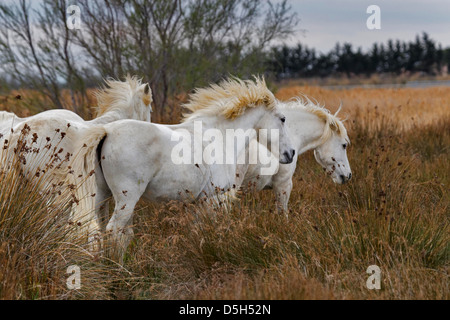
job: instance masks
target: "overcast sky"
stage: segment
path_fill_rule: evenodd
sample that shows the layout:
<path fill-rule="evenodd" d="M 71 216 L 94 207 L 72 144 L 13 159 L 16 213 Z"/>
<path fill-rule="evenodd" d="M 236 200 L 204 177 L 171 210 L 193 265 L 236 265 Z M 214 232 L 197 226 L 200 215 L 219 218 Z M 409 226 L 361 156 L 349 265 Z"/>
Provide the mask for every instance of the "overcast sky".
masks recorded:
<path fill-rule="evenodd" d="M 389 39 L 399 39 L 407 41 L 414 40 L 415 36 L 424 31 L 444 47 L 450 47 L 450 0 L 288 0 L 300 19 L 296 35 L 284 41 L 289 44 L 294 44 L 301 42 L 324 53 L 333 48 L 336 42 L 350 42 L 356 47 L 368 48 L 375 42 L 385 42 Z M 381 30 L 367 30 L 366 23 L 369 16 L 366 12 L 368 5 L 378 5 L 381 10 Z M 42 0 L 32 0 L 33 7 L 38 8 Z M 0 0 L 4 4 L 12 3 L 17 0 Z M 77 0 L 72 0 L 70 4 L 76 4 Z"/>
<path fill-rule="evenodd" d="M 432 38 L 445 47 L 450 47 L 450 0 L 323 0 L 291 0 L 290 3 L 301 19 L 298 29 L 304 29 L 304 33 L 300 32 L 286 42 L 290 44 L 301 42 L 320 51 L 325 52 L 334 47 L 336 42 L 349 42 L 364 49 L 370 47 L 373 42 L 385 42 L 389 39 L 413 40 L 416 34 L 426 31 Z M 381 10 L 381 30 L 368 30 L 366 26 L 367 18 L 371 15 L 366 12 L 368 5 L 378 5 Z"/>

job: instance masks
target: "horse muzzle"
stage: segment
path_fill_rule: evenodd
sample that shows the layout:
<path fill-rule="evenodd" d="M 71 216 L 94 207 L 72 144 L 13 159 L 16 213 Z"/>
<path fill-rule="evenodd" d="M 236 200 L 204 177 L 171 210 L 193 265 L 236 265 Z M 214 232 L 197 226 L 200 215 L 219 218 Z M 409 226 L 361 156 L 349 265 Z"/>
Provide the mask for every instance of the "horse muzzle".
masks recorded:
<path fill-rule="evenodd" d="M 293 149 L 289 150 L 291 151 L 286 151 L 283 153 L 283 157 L 280 161 L 281 164 L 287 164 L 292 163 L 295 155 L 295 150 Z"/>
<path fill-rule="evenodd" d="M 348 182 L 352 177 L 352 173 L 349 173 L 348 176 L 342 175 L 339 176 L 341 180 L 341 184 L 344 184 Z"/>

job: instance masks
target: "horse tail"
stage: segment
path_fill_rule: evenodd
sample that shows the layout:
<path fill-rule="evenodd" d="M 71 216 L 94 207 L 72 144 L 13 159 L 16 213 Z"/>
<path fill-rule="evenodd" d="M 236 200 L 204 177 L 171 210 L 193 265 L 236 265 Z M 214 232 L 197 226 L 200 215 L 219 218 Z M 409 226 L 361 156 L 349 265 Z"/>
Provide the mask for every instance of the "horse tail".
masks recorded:
<path fill-rule="evenodd" d="M 106 131 L 103 125 L 98 125 L 80 131 L 75 142 L 75 146 L 74 151 L 77 152 L 68 167 L 69 172 L 65 177 L 65 183 L 71 189 L 73 200 L 72 214 L 71 219 L 76 225 L 81 226 L 81 230 L 88 233 L 89 236 L 98 235 L 100 231 L 100 225 L 95 212 L 95 197 L 97 190 L 95 175 L 95 171 L 99 169 L 97 158 L 97 147 L 106 135 Z"/>

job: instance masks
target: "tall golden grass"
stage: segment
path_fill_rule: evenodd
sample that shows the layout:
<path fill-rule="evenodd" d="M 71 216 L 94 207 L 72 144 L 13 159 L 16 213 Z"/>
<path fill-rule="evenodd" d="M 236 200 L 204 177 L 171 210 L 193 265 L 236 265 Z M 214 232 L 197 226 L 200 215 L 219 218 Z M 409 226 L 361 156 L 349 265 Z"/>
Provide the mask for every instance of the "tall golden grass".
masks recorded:
<path fill-rule="evenodd" d="M 111 262 L 103 260 L 91 253 L 87 237 L 76 232 L 82 224 L 71 221 L 69 216 L 73 202 L 73 187 L 64 183 L 59 183 L 52 178 L 52 172 L 59 162 L 56 156 L 58 148 L 48 148 L 32 143 L 34 136 L 32 128 L 25 126 L 22 130 L 17 143 L 13 144 L 5 137 L 0 138 L 0 299 L 58 299 L 81 298 L 106 298 L 110 297 L 109 288 L 115 280 L 112 276 L 124 272 Z M 68 290 L 67 281 L 70 275 L 66 272 L 71 265 L 81 267 L 81 287 L 77 290 Z M 31 154 L 31 162 L 40 163 L 32 179 L 24 172 L 23 165 L 27 161 L 25 154 Z M 47 162 L 41 160 L 35 155 L 39 153 L 54 153 Z M 48 140 L 49 144 L 58 145 L 62 138 L 53 137 Z"/>
<path fill-rule="evenodd" d="M 347 117 L 346 125 L 352 142 L 348 152 L 354 178 L 347 185 L 336 185 L 325 175 L 309 151 L 300 157 L 294 179 L 294 188 L 291 195 L 289 218 L 278 214 L 271 191 L 244 194 L 240 202 L 227 212 L 210 212 L 194 204 L 164 203 L 141 203 L 135 224 L 135 237 L 126 254 L 124 266 L 119 268 L 107 260 L 92 261 L 77 253 L 70 260 L 70 264 L 81 264 L 83 295 L 73 293 L 64 287 L 66 264 L 48 253 L 69 251 L 49 225 L 52 208 L 44 198 L 38 209 L 28 210 L 28 203 L 33 203 L 32 191 L 11 200 L 6 199 L 13 180 L 2 180 L 0 235 L 2 242 L 10 243 L 14 239 L 29 239 L 27 246 L 12 250 L 0 248 L 0 298 L 73 298 L 154 299 L 448 299 L 449 245 L 449 203 L 450 90 L 446 88 L 412 89 L 357 89 L 334 91 L 313 87 L 288 87 L 278 90 L 277 98 L 288 99 L 302 92 L 324 104 L 334 112 L 342 101 L 341 117 Z M 381 290 L 368 290 L 366 268 L 374 264 L 381 268 Z M 35 221 L 41 232 L 26 227 L 29 221 Z M 55 239 L 42 237 L 46 230 L 54 235 Z M 20 222 L 4 223 L 13 216 Z M 172 119 L 159 119 L 166 122 L 177 122 Z"/>

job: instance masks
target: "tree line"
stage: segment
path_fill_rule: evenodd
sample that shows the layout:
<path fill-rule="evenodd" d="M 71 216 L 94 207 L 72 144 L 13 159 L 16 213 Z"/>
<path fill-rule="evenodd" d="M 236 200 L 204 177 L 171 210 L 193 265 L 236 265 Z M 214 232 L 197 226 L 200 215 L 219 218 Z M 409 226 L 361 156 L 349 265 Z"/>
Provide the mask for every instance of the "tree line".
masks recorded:
<path fill-rule="evenodd" d="M 415 41 L 408 42 L 397 40 L 389 40 L 385 43 L 374 43 L 370 49 L 365 52 L 360 48 L 354 48 L 351 43 L 336 44 L 334 48 L 327 53 L 317 53 L 315 49 L 309 48 L 300 43 L 290 47 L 285 45 L 272 48 L 268 61 L 269 68 L 275 75 L 277 79 L 305 77 L 324 77 L 332 75 L 362 75 L 369 76 L 375 73 L 389 73 L 399 75 L 405 73 L 422 73 L 430 75 L 436 75 L 442 73 L 445 69 L 450 70 L 450 48 L 443 49 L 441 45 L 429 37 L 426 32 L 416 36 Z"/>
<path fill-rule="evenodd" d="M 127 74 L 137 74 L 151 85 L 157 110 L 166 105 L 168 98 L 182 92 L 217 81 L 230 74 L 242 77 L 264 72 L 264 54 L 274 41 L 288 37 L 294 33 L 298 20 L 287 0 L 150 0 L 77 0 L 80 9 L 81 29 L 71 30 L 66 22 L 72 15 L 66 10 L 72 3 L 68 0 L 42 0 L 38 7 L 33 0 L 18 0 L 7 4 L 0 4 L 0 72 L 5 82 L 23 87 L 39 89 L 54 107 L 67 108 L 81 106 L 86 103 L 86 88 L 106 77 L 122 78 Z M 71 102 L 63 98 L 62 89 L 70 90 Z"/>

